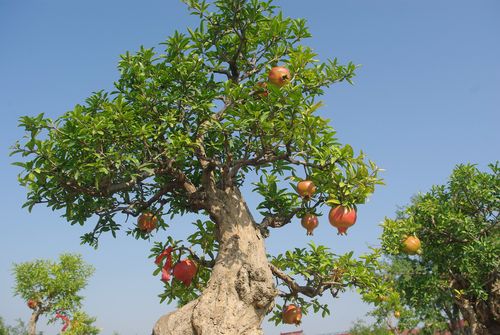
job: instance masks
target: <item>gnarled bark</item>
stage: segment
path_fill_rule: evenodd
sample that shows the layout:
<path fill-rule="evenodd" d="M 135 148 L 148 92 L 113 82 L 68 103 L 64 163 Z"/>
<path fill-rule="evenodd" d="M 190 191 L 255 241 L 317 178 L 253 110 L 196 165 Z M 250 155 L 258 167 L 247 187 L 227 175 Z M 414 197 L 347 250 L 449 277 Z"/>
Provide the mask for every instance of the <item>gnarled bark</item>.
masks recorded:
<path fill-rule="evenodd" d="M 488 295 L 488 299 L 484 301 L 478 301 L 474 307 L 474 309 L 477 315 L 477 318 L 483 330 L 482 334 L 500 334 L 500 275 L 496 272 L 492 277 L 487 286 Z"/>
<path fill-rule="evenodd" d="M 273 277 L 268 265 L 263 238 L 238 190 L 226 191 L 228 192 L 217 191 L 213 196 L 209 197 L 209 212 L 212 219 L 216 222 L 218 229 L 219 253 L 208 284 L 201 296 L 177 310 L 160 318 L 153 330 L 153 335 L 235 335 L 239 334 L 252 335 L 262 335 L 261 323 L 268 311 L 272 309 L 277 292 L 273 282 Z"/>
<path fill-rule="evenodd" d="M 488 297 L 486 300 L 468 299 L 464 297 L 457 299 L 458 305 L 468 324 L 472 334 L 485 335 L 491 335 L 500 334 L 500 277 L 498 273 L 493 273 L 486 288 L 488 293 Z"/>

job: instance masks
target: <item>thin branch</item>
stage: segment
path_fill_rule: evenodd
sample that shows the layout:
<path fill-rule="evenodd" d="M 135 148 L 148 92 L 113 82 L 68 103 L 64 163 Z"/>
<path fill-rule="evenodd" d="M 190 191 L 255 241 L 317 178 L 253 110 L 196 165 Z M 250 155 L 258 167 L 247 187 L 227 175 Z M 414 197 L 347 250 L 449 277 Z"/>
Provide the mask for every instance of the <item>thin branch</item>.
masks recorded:
<path fill-rule="evenodd" d="M 299 285 L 293 278 L 283 271 L 274 265 L 269 262 L 269 266 L 273 274 L 284 282 L 284 283 L 291 291 L 289 295 L 295 296 L 300 293 L 311 298 L 313 298 L 319 295 L 322 295 L 323 292 L 333 287 L 344 287 L 350 284 L 343 284 L 339 282 L 333 281 L 323 282 L 316 287 Z"/>
<path fill-rule="evenodd" d="M 205 258 L 200 258 L 190 247 L 180 246 L 177 247 L 173 249 L 176 250 L 183 250 L 189 252 L 191 256 L 195 261 L 195 262 L 200 264 L 205 267 L 212 268 L 215 266 L 215 259 L 207 260 L 203 259 Z"/>
<path fill-rule="evenodd" d="M 291 209 L 289 213 L 285 214 L 272 214 L 265 216 L 261 223 L 258 226 L 262 234 L 266 239 L 269 235 L 269 227 L 274 228 L 279 228 L 284 226 L 291 222 L 293 218 L 299 211 L 303 209 L 303 207 L 297 207 L 292 209 Z M 310 210 L 313 210 L 323 203 L 328 199 L 321 196 L 313 206 L 309 207 Z"/>
<path fill-rule="evenodd" d="M 232 179 L 235 177 L 241 168 L 247 166 L 251 166 L 255 167 L 260 166 L 282 160 L 286 161 L 292 164 L 305 166 L 321 170 L 325 170 L 333 164 L 316 164 L 297 159 L 294 156 L 288 146 L 286 152 L 282 152 L 276 153 L 269 149 L 258 153 L 252 158 L 245 156 L 241 159 L 234 161 L 230 169 L 228 177 Z"/>
<path fill-rule="evenodd" d="M 202 122 L 199 126 L 195 134 L 195 153 L 200 164 L 203 170 L 202 179 L 202 184 L 206 190 L 215 190 L 215 178 L 213 172 L 215 168 L 223 166 L 221 162 L 207 156 L 204 143 L 204 138 L 208 129 L 213 122 L 217 122 L 222 118 L 224 114 L 232 105 L 232 101 L 225 101 L 224 107 L 216 113 L 215 113 L 208 119 Z"/>

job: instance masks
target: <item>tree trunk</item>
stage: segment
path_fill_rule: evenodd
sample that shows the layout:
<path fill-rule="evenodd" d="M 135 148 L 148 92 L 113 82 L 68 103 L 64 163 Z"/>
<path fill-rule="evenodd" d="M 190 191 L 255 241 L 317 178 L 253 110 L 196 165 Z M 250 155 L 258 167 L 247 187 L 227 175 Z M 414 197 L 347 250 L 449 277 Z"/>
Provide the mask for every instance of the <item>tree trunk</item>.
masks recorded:
<path fill-rule="evenodd" d="M 39 318 L 40 314 L 40 312 L 38 311 L 34 311 L 31 316 L 29 321 L 28 328 L 28 335 L 36 335 L 36 324 Z"/>
<path fill-rule="evenodd" d="M 217 191 L 217 194 L 209 198 L 210 203 L 209 212 L 212 220 L 217 224 L 218 230 L 219 252 L 208 284 L 201 296 L 177 310 L 160 318 L 153 330 L 153 335 L 235 335 L 239 334 L 252 335 L 262 335 L 261 323 L 266 314 L 273 308 L 277 291 L 274 285 L 273 277 L 268 265 L 263 238 L 238 190 L 225 192 Z"/>
<path fill-rule="evenodd" d="M 487 286 L 488 295 L 488 299 L 479 301 L 474 305 L 474 309 L 476 313 L 478 320 L 484 329 L 483 334 L 500 334 L 500 275 L 496 273 L 492 275 L 488 285 Z"/>
<path fill-rule="evenodd" d="M 469 327 L 470 333 L 476 335 L 493 335 L 500 334 L 500 276 L 498 272 L 494 272 L 491 276 L 486 287 L 485 288 L 488 293 L 488 297 L 487 300 L 482 300 L 472 299 L 468 297 L 464 297 L 456 298 L 456 301 L 464 318 L 467 322 Z M 457 286 L 457 282 L 454 282 L 455 288 L 460 289 L 466 286 Z"/>

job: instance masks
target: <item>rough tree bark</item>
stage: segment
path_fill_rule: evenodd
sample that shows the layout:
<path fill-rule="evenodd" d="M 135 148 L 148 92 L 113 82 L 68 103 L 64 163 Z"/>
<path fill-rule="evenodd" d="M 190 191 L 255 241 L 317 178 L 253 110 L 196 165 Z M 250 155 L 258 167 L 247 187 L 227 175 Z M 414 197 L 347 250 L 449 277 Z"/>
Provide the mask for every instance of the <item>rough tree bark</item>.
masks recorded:
<path fill-rule="evenodd" d="M 489 294 L 487 300 L 483 301 L 479 301 L 474 305 L 474 309 L 477 315 L 477 318 L 480 324 L 483 332 L 478 334 L 483 334 L 487 335 L 492 334 L 500 334 L 500 277 L 498 273 L 494 273 L 492 277 L 487 286 L 487 290 Z"/>
<path fill-rule="evenodd" d="M 498 273 L 494 273 L 487 287 L 487 290 L 489 294 L 487 300 L 472 300 L 464 298 L 458 299 L 457 301 L 461 311 L 468 323 L 472 334 L 476 335 L 493 335 L 500 334 L 500 278 Z"/>
<path fill-rule="evenodd" d="M 36 324 L 39 318 L 40 314 L 40 312 L 38 311 L 34 311 L 31 316 L 29 321 L 28 328 L 28 335 L 36 335 Z"/>
<path fill-rule="evenodd" d="M 268 265 L 265 249 L 264 240 L 247 206 L 238 190 L 229 190 L 225 192 L 218 190 L 208 198 L 208 211 L 213 221 L 217 224 L 218 230 L 219 252 L 208 284 L 201 296 L 177 310 L 160 318 L 153 330 L 153 335 L 235 335 L 239 334 L 252 335 L 262 335 L 261 323 L 266 314 L 273 308 L 275 298 L 278 293 L 274 285 L 273 277 Z"/>

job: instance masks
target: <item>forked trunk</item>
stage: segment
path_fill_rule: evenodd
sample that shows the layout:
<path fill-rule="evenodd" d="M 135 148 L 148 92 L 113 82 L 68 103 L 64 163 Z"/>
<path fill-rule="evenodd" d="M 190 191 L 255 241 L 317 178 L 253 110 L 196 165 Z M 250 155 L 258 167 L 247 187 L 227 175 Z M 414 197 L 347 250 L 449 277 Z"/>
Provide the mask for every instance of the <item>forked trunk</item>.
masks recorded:
<path fill-rule="evenodd" d="M 252 335 L 262 335 L 261 323 L 266 314 L 274 305 L 274 299 L 277 294 L 273 281 L 273 277 L 268 265 L 263 238 L 260 233 L 246 205 L 238 191 L 233 191 L 226 193 L 218 192 L 211 202 L 210 211 L 211 218 L 218 224 L 219 253 L 208 284 L 201 296 L 176 311 L 161 317 L 153 329 L 153 335 L 235 335 L 239 334 Z"/>

